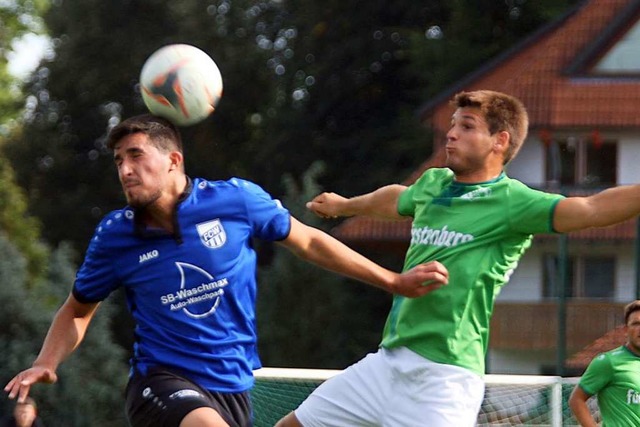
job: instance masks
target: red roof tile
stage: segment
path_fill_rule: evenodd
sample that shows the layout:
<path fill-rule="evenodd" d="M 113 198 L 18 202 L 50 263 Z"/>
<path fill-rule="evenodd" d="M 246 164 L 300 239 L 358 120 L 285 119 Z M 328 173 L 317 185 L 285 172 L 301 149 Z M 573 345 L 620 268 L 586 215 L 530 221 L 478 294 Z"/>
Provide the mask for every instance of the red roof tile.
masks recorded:
<path fill-rule="evenodd" d="M 626 342 L 626 333 L 623 325 L 621 325 L 610 331 L 587 346 L 582 350 L 572 356 L 567 360 L 566 365 L 568 368 L 584 370 L 595 356 L 601 353 L 606 352 L 618 347 Z"/>
<path fill-rule="evenodd" d="M 423 118 L 430 117 L 436 131 L 443 135 L 449 127 L 451 111 L 447 103 L 451 95 L 460 90 L 492 89 L 507 92 L 521 99 L 528 108 L 532 128 L 559 128 L 574 127 L 599 128 L 640 127 L 640 117 L 637 113 L 637 101 L 640 96 L 640 76 L 608 76 L 592 74 L 590 67 L 612 44 L 621 39 L 629 28 L 640 16 L 640 2 L 636 0 L 593 0 L 582 3 L 559 21 L 555 22 L 511 50 L 508 55 L 500 57 L 442 94 L 447 96 L 436 104 L 428 104 L 423 110 Z M 600 46 L 601 51 L 594 51 L 593 46 Z"/>
<path fill-rule="evenodd" d="M 636 111 L 640 94 L 640 69 L 636 79 L 596 76 L 590 74 L 590 68 L 640 17 L 640 0 L 593 0 L 580 3 L 560 19 L 550 24 L 507 52 L 437 96 L 421 110 L 422 119 L 431 123 L 435 136 L 433 155 L 403 182 L 410 185 L 428 168 L 444 165 L 444 153 L 441 146 L 450 123 L 451 110 L 448 103 L 452 95 L 461 90 L 489 89 L 507 92 L 522 99 L 529 111 L 531 132 L 543 129 L 552 131 L 559 128 L 584 129 L 640 129 L 640 114 Z M 363 241 L 409 239 L 410 225 L 404 222 L 397 223 L 365 218 L 351 218 L 334 229 L 334 234 L 341 239 Z M 635 238 L 635 219 L 622 224 L 602 229 L 592 229 L 570 234 L 571 238 L 590 239 L 620 239 L 631 240 Z"/>

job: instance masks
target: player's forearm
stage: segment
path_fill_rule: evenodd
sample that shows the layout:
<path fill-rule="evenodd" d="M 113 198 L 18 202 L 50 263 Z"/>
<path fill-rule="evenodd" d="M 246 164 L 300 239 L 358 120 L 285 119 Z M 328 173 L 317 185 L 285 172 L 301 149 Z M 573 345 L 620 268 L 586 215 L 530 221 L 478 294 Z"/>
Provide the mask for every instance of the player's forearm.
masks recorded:
<path fill-rule="evenodd" d="M 392 293 L 412 298 L 419 297 L 431 292 L 448 283 L 448 272 L 445 266 L 435 261 L 419 265 L 402 273 L 396 273 L 376 264 L 348 247 L 331 236 L 317 229 L 303 224 L 291 217 L 291 229 L 287 238 L 280 242 L 299 257 L 323 268 L 380 288 Z"/>
<path fill-rule="evenodd" d="M 603 191 L 590 197 L 590 201 L 594 206 L 593 222 L 595 227 L 612 225 L 634 217 L 640 214 L 640 185 L 630 185 L 628 186 L 622 186 L 609 189 Z"/>
<path fill-rule="evenodd" d="M 303 226 L 306 230 L 306 234 L 309 238 L 302 245 L 297 243 L 288 246 L 297 256 L 322 268 L 360 281 L 380 288 L 387 291 L 392 292 L 397 274 L 380 266 L 361 255 L 327 234 L 311 227 Z"/>
<path fill-rule="evenodd" d="M 584 412 L 579 412 L 579 413 L 574 411 L 574 415 L 580 426 L 585 427 L 598 427 L 598 425 L 589 411 L 586 407 Z"/>
<path fill-rule="evenodd" d="M 575 399 L 570 399 L 569 404 L 574 416 L 579 423 L 583 427 L 597 427 L 597 424 L 590 411 L 586 402 L 586 401 Z"/>
<path fill-rule="evenodd" d="M 33 365 L 51 369 L 55 372 L 60 364 L 75 350 L 82 340 L 88 326 L 89 320 L 82 317 L 76 317 L 73 311 L 65 304 L 57 312 L 46 336 L 41 350 Z"/>
<path fill-rule="evenodd" d="M 397 210 L 397 206 L 400 195 L 407 187 L 395 184 L 382 187 L 370 193 L 363 195 L 347 199 L 343 208 L 344 216 L 363 215 L 391 219 L 402 219 Z"/>
<path fill-rule="evenodd" d="M 595 227 L 603 227 L 613 225 L 640 215 L 640 185 L 629 185 L 611 188 L 588 197 L 571 197 L 561 201 L 558 205 L 554 221 L 554 226 L 557 231 L 564 232 L 580 230 Z"/>
<path fill-rule="evenodd" d="M 309 253 L 312 257 L 309 261 L 323 268 L 346 276 L 374 286 L 389 292 L 393 292 L 393 286 L 395 278 L 397 274 L 382 267 L 337 241 L 328 246 L 328 242 L 321 240 L 315 240 L 312 249 Z"/>

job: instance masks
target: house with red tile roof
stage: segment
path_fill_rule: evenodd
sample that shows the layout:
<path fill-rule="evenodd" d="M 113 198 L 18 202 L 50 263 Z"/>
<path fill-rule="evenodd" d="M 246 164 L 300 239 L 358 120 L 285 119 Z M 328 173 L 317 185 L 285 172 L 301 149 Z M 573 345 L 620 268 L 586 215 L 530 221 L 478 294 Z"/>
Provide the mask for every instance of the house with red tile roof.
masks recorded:
<path fill-rule="evenodd" d="M 640 0 L 586 0 L 575 5 L 561 17 L 470 74 L 427 102 L 420 110 L 420 119 L 434 131 L 434 152 L 402 183 L 411 185 L 427 168 L 444 166 L 443 147 L 452 112 L 449 101 L 456 92 L 489 89 L 510 93 L 524 101 L 530 116 L 529 135 L 519 155 L 507 166 L 507 174 L 535 188 L 571 195 L 587 195 L 611 186 L 640 182 Z M 488 369 L 490 373 L 557 373 L 558 337 L 566 336 L 563 352 L 570 356 L 621 324 L 623 305 L 636 298 L 638 286 L 636 237 L 639 223 L 634 219 L 613 227 L 570 233 L 566 240 L 556 235 L 539 235 L 497 300 L 492 325 Z M 391 222 L 354 216 L 334 229 L 334 234 L 340 239 L 372 256 L 384 253 L 401 259 L 409 243 L 411 225 L 409 221 Z M 559 308 L 558 271 L 566 271 L 566 304 Z"/>
<path fill-rule="evenodd" d="M 597 355 L 614 349 L 624 344 L 627 340 L 626 332 L 623 323 L 615 328 L 609 331 L 601 337 L 597 339 L 580 351 L 574 354 L 567 360 L 566 365 L 568 368 L 578 372 L 583 372 L 589 364 Z"/>

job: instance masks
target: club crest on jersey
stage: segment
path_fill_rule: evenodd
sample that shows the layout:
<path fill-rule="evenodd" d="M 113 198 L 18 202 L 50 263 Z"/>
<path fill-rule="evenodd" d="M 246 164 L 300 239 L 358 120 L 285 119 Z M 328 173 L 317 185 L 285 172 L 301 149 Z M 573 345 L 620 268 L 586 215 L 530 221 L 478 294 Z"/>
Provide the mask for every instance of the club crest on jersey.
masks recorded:
<path fill-rule="evenodd" d="M 197 230 L 203 244 L 208 247 L 214 249 L 222 247 L 226 241 L 226 233 L 219 218 L 214 220 L 202 223 L 196 225 Z"/>

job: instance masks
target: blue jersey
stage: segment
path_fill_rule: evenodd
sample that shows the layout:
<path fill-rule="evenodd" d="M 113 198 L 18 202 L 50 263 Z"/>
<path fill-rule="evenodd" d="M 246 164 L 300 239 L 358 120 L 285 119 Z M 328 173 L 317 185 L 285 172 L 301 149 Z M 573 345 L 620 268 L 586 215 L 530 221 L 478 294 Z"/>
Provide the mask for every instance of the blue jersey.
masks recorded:
<path fill-rule="evenodd" d="M 109 213 L 97 227 L 75 281 L 73 294 L 80 302 L 100 302 L 118 287 L 124 287 L 129 308 L 136 323 L 134 355 L 131 360 L 132 368 L 145 373 L 148 367 L 160 365 L 175 369 L 210 391 L 229 392 L 245 391 L 253 385 L 252 370 L 261 367 L 257 352 L 255 312 L 256 282 L 256 254 L 252 246 L 252 238 L 273 241 L 285 239 L 290 234 L 290 213 L 256 184 L 233 177 L 228 181 L 208 181 L 196 178 L 177 204 L 175 214 L 175 234 L 147 229 L 136 219 L 135 210 L 129 207 Z"/>

